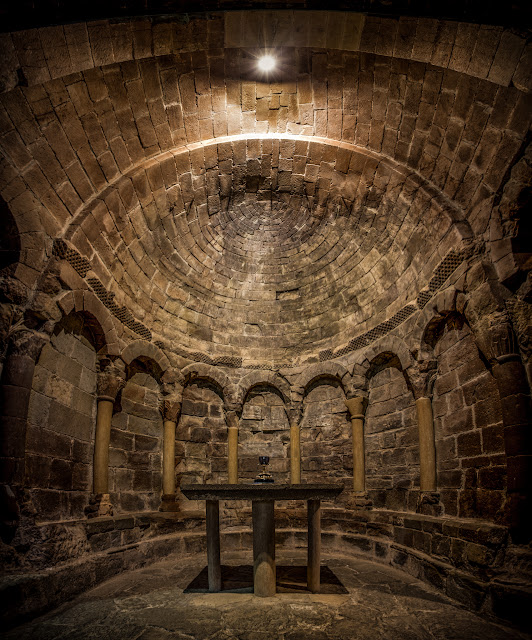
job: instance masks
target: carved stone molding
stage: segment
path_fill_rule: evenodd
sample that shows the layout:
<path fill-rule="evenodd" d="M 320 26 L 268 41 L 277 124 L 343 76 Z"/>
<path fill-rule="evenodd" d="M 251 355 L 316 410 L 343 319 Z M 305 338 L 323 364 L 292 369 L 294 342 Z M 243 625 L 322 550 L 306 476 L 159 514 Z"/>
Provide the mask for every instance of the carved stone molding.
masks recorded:
<path fill-rule="evenodd" d="M 288 420 L 290 425 L 294 424 L 299 425 L 301 421 L 303 412 L 303 406 L 301 402 L 297 403 L 292 403 L 286 410 Z"/>
<path fill-rule="evenodd" d="M 49 342 L 52 327 L 45 326 L 43 331 L 38 331 L 30 329 L 23 325 L 12 333 L 9 338 L 8 355 L 27 356 L 36 362 L 45 344 Z"/>

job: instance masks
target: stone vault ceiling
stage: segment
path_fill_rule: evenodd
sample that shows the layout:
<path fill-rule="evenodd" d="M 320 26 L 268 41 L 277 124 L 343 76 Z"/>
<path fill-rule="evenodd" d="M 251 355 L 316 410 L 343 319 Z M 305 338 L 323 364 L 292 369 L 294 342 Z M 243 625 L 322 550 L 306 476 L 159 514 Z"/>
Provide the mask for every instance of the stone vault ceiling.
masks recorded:
<path fill-rule="evenodd" d="M 308 138 L 239 136 L 231 140 L 200 146 L 191 153 L 180 153 L 152 161 L 146 169 L 148 180 L 158 195 L 141 198 L 142 171 L 120 179 L 115 187 L 124 195 L 120 205 L 107 197 L 109 221 L 99 236 L 91 238 L 84 233 L 103 209 L 101 201 L 84 212 L 66 239 L 79 246 L 83 237 L 92 243 L 91 268 L 106 288 L 166 341 L 213 355 L 238 357 L 251 362 L 288 363 L 298 356 L 338 345 L 396 312 L 418 294 L 434 268 L 461 237 L 452 226 L 452 216 L 435 203 L 420 181 L 407 177 L 402 169 L 377 157 Z M 122 203 L 133 185 L 139 198 L 130 194 L 128 209 Z"/>
<path fill-rule="evenodd" d="M 53 254 L 68 259 L 83 281 L 63 276 L 64 287 L 91 288 L 110 311 L 124 341 L 141 337 L 190 358 L 222 358 L 225 363 L 277 367 L 333 357 L 340 350 L 359 346 L 393 328 L 426 302 L 475 246 L 490 240 L 490 207 L 512 162 L 518 157 L 531 112 L 523 37 L 506 29 L 420 18 L 377 18 L 355 13 L 232 12 L 195 15 L 189 22 L 172 18 L 92 23 L 29 30 L 4 37 L 3 97 L 4 199 L 22 231 L 19 278 L 32 287 Z M 259 76 L 253 66 L 260 38 L 276 48 L 282 61 L 281 71 L 269 80 Z M 42 303 L 41 316 L 58 313 Z"/>

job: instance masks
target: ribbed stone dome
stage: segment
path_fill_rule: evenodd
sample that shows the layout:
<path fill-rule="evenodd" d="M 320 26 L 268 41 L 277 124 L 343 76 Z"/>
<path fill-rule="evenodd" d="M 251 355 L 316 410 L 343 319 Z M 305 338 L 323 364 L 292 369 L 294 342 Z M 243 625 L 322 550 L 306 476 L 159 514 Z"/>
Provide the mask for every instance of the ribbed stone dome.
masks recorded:
<path fill-rule="evenodd" d="M 417 177 L 409 175 L 389 161 L 357 150 L 309 140 L 250 137 L 211 145 L 154 159 L 145 170 L 137 170 L 117 183 L 120 205 L 110 196 L 104 198 L 114 226 L 122 231 L 118 245 L 110 232 L 107 240 L 109 251 L 98 250 L 90 264 L 110 294 L 150 328 L 154 337 L 190 352 L 202 352 L 211 357 L 238 358 L 251 364 L 292 365 L 302 358 L 317 358 L 320 351 L 339 347 L 395 315 L 418 296 L 449 248 L 456 246 L 457 234 L 452 232 L 452 217 L 442 213 L 442 205 Z M 77 245 L 79 237 L 74 233 L 71 240 Z"/>

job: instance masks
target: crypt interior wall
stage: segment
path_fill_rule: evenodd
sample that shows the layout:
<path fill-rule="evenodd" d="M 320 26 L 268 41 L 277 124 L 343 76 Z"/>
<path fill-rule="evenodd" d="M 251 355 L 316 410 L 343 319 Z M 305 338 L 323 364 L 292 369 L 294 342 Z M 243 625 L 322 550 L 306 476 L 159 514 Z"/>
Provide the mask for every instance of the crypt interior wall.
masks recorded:
<path fill-rule="evenodd" d="M 185 554 L 204 551 L 202 504 L 187 501 L 178 489 L 182 483 L 249 482 L 258 472 L 257 455 L 269 454 L 276 482 L 345 482 L 346 490 L 324 510 L 326 544 L 388 563 L 427 581 L 472 609 L 516 619 L 530 579 L 530 380 L 530 195 L 531 49 L 524 29 L 422 17 L 322 11 L 214 11 L 177 16 L 120 18 L 37 27 L 0 34 L 0 213 L 5 230 L 0 245 L 0 334 L 2 349 L 2 558 L 12 601 L 8 623 L 34 615 L 118 572 L 168 554 L 178 543 Z M 250 506 L 239 503 L 222 508 L 224 541 L 233 548 L 249 548 Z M 295 501 L 280 509 L 278 545 L 303 546 L 304 507 Z M 280 67 L 270 78 L 258 73 L 254 61 L 264 46 L 277 51 Z M 36 572 L 56 586 L 35 588 Z"/>

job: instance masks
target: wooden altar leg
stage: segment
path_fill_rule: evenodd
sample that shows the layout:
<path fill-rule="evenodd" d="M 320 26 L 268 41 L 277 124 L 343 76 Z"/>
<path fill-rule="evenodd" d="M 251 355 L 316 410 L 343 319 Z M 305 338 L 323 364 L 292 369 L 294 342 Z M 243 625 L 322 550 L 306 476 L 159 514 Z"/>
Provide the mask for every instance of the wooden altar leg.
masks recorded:
<path fill-rule="evenodd" d="M 252 500 L 253 535 L 254 579 L 254 595 L 262 597 L 274 596 L 276 594 L 275 540 L 274 500 Z"/>
<path fill-rule="evenodd" d="M 307 587 L 313 593 L 318 593 L 320 590 L 320 571 L 321 549 L 321 521 L 320 500 L 308 500 L 308 553 L 307 576 Z"/>
<path fill-rule="evenodd" d="M 206 500 L 206 518 L 207 540 L 208 575 L 209 591 L 214 592 L 221 591 L 221 576 L 220 553 L 219 515 L 219 500 Z"/>

